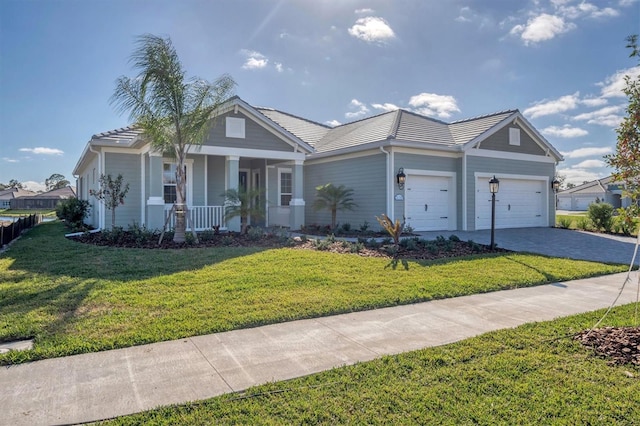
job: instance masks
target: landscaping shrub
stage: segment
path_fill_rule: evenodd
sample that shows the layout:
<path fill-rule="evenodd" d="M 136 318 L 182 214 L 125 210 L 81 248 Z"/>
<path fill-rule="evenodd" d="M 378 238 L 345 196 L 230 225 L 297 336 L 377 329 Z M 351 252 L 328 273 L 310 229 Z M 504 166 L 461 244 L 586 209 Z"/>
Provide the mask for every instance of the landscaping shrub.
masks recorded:
<path fill-rule="evenodd" d="M 249 227 L 247 231 L 247 237 L 252 241 L 257 241 L 261 239 L 263 237 L 264 233 L 263 229 L 260 227 Z"/>
<path fill-rule="evenodd" d="M 61 201 L 56 208 L 56 216 L 60 219 L 64 220 L 73 230 L 84 229 L 84 219 L 88 216 L 90 209 L 90 205 L 88 201 L 75 198 L 71 198 Z"/>
<path fill-rule="evenodd" d="M 620 233 L 624 235 L 629 236 L 633 234 L 637 230 L 640 221 L 636 218 L 629 220 L 624 215 L 613 216 L 612 225 L 612 231 L 615 233 Z M 620 210 L 625 210 L 623 209 L 617 209 Z"/>
<path fill-rule="evenodd" d="M 563 216 L 565 217 L 558 217 L 557 222 L 557 226 L 560 228 L 565 229 L 569 229 L 573 221 L 570 217 Z"/>
<path fill-rule="evenodd" d="M 576 220 L 576 228 L 580 230 L 589 230 L 591 227 L 590 219 L 586 217 L 582 217 Z"/>
<path fill-rule="evenodd" d="M 592 223 L 596 231 L 602 230 L 608 233 L 611 229 L 613 221 L 613 207 L 611 204 L 602 202 L 600 203 L 593 203 L 589 205 L 588 212 L 588 216 Z"/>

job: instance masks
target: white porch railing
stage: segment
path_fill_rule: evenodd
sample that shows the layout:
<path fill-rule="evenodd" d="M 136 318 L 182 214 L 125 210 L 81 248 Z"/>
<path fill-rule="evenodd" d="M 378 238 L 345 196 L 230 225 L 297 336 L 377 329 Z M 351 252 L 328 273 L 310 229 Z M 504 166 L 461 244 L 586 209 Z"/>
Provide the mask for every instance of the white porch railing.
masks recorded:
<path fill-rule="evenodd" d="M 226 226 L 224 219 L 224 206 L 191 206 L 188 208 L 189 216 L 191 222 L 187 221 L 187 229 L 190 229 L 191 223 L 196 231 L 211 230 L 214 226 L 218 226 L 223 230 Z M 173 229 L 175 226 L 175 214 L 171 214 L 171 206 L 165 206 L 164 219 L 166 221 L 168 216 L 170 215 L 167 225 L 167 229 Z"/>

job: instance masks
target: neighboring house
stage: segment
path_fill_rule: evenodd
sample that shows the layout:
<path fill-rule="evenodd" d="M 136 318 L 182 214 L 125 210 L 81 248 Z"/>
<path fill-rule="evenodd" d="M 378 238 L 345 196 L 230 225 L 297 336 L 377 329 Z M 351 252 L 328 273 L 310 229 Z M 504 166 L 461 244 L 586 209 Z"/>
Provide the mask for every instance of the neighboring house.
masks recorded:
<path fill-rule="evenodd" d="M 557 197 L 557 208 L 560 210 L 583 211 L 588 210 L 589 205 L 596 202 L 606 202 L 610 204 L 615 208 L 626 207 L 630 205 L 630 198 L 623 196 L 624 185 L 615 182 L 611 176 L 585 183 L 578 186 L 558 192 Z"/>
<path fill-rule="evenodd" d="M 23 209 L 46 210 L 54 210 L 59 202 L 66 199 L 73 198 L 76 196 L 74 188 L 67 186 L 66 187 L 28 196 L 17 198 L 11 201 L 11 209 Z"/>
<path fill-rule="evenodd" d="M 0 209 L 9 209 L 11 205 L 11 200 L 21 197 L 35 195 L 36 193 L 32 191 L 22 189 L 14 188 L 8 188 L 10 189 L 0 190 Z"/>
<path fill-rule="evenodd" d="M 264 192 L 265 219 L 251 224 L 263 226 L 285 226 L 295 230 L 306 224 L 326 224 L 331 221 L 329 211 L 316 211 L 312 208 L 317 186 L 328 183 L 353 188 L 357 209 L 338 213 L 338 221 L 357 227 L 366 222 L 377 228 L 375 217 L 385 213 L 393 219 L 405 220 L 414 230 L 472 230 L 489 228 L 491 220 L 491 198 L 488 181 L 495 175 L 501 182 L 496 199 L 496 228 L 553 226 L 555 219 L 554 196 L 551 185 L 561 155 L 516 109 L 456 122 L 450 124 L 403 110 L 389 112 L 333 128 L 273 109 L 252 107 L 237 96 L 225 103 L 203 146 L 190 150 L 187 159 L 187 200 L 195 229 L 209 229 L 216 224 L 233 231 L 240 228 L 239 218 L 223 223 L 223 192 L 229 188 L 261 188 Z M 124 204 L 117 209 L 117 225 L 125 226 L 135 223 L 154 229 L 163 227 L 175 197 L 175 165 L 172 159 L 154 151 L 134 126 L 94 135 L 87 144 L 75 168 L 79 198 L 89 200 L 93 206 L 88 222 L 96 227 L 105 228 L 105 208 L 88 194 L 97 187 L 100 174 L 122 175 L 131 187 Z M 396 180 L 401 168 L 407 179 L 402 189 Z"/>

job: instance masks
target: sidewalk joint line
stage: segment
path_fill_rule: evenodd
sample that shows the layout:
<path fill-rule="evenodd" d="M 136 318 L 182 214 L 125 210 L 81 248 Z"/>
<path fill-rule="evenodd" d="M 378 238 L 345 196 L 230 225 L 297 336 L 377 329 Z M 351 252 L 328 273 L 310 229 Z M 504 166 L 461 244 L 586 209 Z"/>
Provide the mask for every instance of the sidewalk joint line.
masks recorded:
<path fill-rule="evenodd" d="M 208 358 L 202 351 L 197 344 L 192 338 L 193 337 L 188 337 L 189 340 L 194 346 L 205 360 L 221 379 L 228 387 L 231 391 L 232 392 L 236 392 L 236 390 L 229 384 L 225 378 L 210 361 Z"/>

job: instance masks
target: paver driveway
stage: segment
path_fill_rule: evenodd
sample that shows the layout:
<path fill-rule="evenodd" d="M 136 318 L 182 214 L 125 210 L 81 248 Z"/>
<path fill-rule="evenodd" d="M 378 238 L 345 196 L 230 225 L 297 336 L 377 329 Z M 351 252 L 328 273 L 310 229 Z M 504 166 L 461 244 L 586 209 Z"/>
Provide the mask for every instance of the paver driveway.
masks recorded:
<path fill-rule="evenodd" d="M 637 239 L 633 237 L 626 237 L 547 227 L 533 228 L 501 229 L 495 230 L 495 242 L 498 246 L 509 250 L 534 253 L 557 257 L 617 263 L 630 264 L 634 251 Z M 490 230 L 483 230 L 479 231 L 453 231 L 419 232 L 422 238 L 429 239 L 434 239 L 439 235 L 447 236 L 454 234 L 464 241 L 472 240 L 482 244 L 490 244 Z M 635 260 L 635 265 L 640 265 L 640 252 Z"/>

